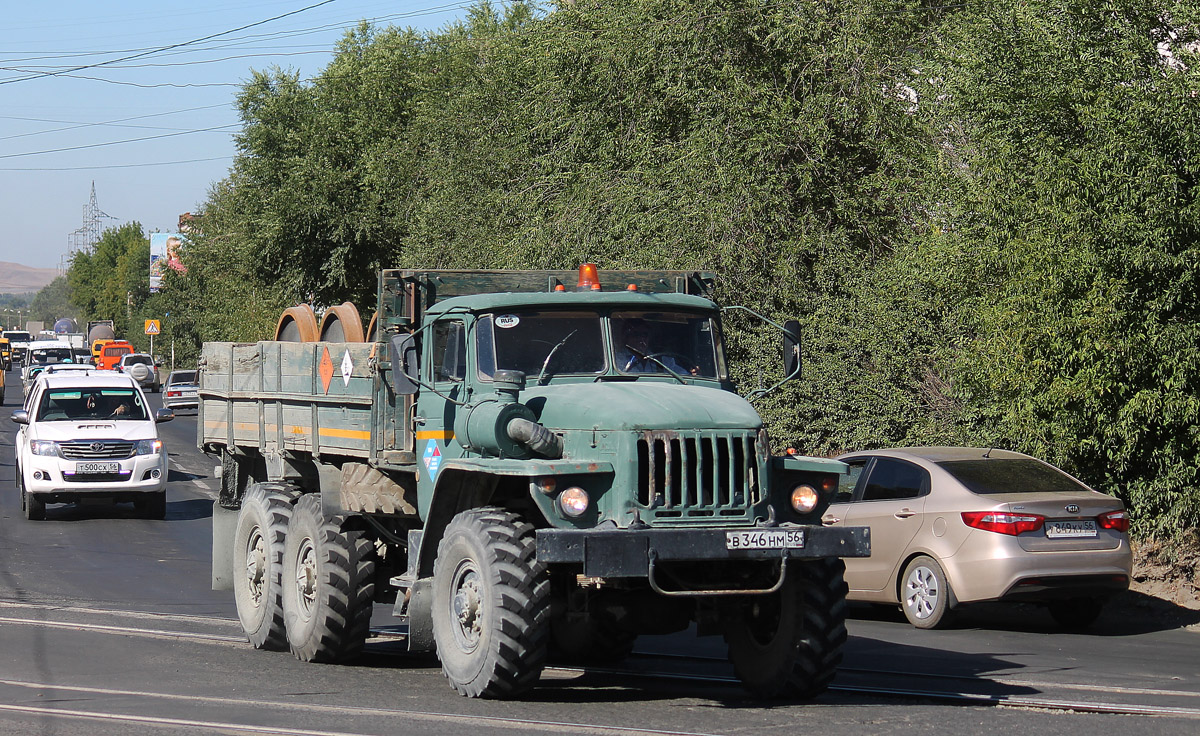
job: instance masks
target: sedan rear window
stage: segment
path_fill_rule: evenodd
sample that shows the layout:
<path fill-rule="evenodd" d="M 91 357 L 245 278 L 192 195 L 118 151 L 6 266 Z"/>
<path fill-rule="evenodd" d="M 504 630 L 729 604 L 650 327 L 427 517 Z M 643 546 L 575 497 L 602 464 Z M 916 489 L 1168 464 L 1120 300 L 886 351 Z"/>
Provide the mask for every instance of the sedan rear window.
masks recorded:
<path fill-rule="evenodd" d="M 981 495 L 1057 491 L 1086 492 L 1090 490 L 1062 472 L 1035 459 L 981 459 L 938 462 L 939 467 L 948 472 L 972 492 Z"/>

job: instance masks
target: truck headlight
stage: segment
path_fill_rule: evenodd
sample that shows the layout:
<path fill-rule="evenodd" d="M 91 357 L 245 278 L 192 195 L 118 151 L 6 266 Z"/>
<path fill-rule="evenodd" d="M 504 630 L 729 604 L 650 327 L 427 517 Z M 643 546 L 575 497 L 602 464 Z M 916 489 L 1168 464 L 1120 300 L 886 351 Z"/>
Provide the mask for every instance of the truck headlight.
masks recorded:
<path fill-rule="evenodd" d="M 577 518 L 585 513 L 588 509 L 590 500 L 586 491 L 578 487 L 569 487 L 562 492 L 558 498 L 558 506 L 564 515 L 571 518 Z"/>
<path fill-rule="evenodd" d="M 813 511 L 820 501 L 820 497 L 816 489 L 812 486 L 808 484 L 802 484 L 795 487 L 792 491 L 790 500 L 793 510 L 800 514 L 807 514 Z"/>
<path fill-rule="evenodd" d="M 157 438 L 152 440 L 139 440 L 136 447 L 136 455 L 146 455 L 157 454 L 161 451 L 162 445 L 162 441 Z"/>
<path fill-rule="evenodd" d="M 32 454 L 42 456 L 49 456 L 54 457 L 58 456 L 57 444 L 53 441 L 39 440 L 30 440 L 30 449 Z"/>

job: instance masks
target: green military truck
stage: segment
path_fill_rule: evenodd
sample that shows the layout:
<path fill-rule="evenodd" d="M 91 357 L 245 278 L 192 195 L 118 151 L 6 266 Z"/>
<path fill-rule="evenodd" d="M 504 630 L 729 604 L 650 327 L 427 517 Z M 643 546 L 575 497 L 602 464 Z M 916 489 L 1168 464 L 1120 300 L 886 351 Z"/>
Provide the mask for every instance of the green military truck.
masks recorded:
<path fill-rule="evenodd" d="M 535 685 L 548 658 L 579 663 L 616 662 L 630 654 L 637 635 L 679 632 L 694 624 L 699 635 L 724 635 L 736 674 L 758 697 L 809 697 L 824 691 L 836 671 L 846 637 L 843 557 L 869 555 L 868 528 L 823 528 L 820 519 L 846 467 L 835 460 L 773 454 L 762 420 L 729 379 L 711 274 L 673 271 L 599 271 L 589 263 L 579 271 L 382 271 L 371 342 L 206 343 L 201 360 L 198 445 L 221 459 L 221 491 L 214 509 L 213 588 L 233 590 L 245 636 L 256 648 L 286 649 L 305 661 L 344 661 L 362 652 L 375 603 L 391 603 L 411 651 L 436 651 L 450 684 L 466 696 L 512 697 Z M 784 333 L 784 374 L 799 374 L 796 330 L 777 325 Z"/>

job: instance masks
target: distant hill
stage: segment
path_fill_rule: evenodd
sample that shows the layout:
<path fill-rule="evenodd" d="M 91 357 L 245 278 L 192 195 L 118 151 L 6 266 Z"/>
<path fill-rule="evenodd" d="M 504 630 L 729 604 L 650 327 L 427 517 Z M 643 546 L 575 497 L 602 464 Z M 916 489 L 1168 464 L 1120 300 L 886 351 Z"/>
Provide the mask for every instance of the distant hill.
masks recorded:
<path fill-rule="evenodd" d="M 37 292 L 54 280 L 58 275 L 58 269 L 33 268 L 18 264 L 0 261 L 0 293 L 20 293 Z"/>

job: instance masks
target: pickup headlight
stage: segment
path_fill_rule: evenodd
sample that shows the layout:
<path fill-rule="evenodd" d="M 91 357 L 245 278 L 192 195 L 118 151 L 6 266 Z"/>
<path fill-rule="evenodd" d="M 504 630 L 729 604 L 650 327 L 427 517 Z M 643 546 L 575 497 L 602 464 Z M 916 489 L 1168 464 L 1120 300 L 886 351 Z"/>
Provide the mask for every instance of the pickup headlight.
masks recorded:
<path fill-rule="evenodd" d="M 157 454 L 161 451 L 162 445 L 162 441 L 157 438 L 152 440 L 139 440 L 136 447 L 136 455 L 146 455 Z"/>
<path fill-rule="evenodd" d="M 30 440 L 30 449 L 32 454 L 42 456 L 46 456 L 55 457 L 59 455 L 57 445 L 54 441 L 38 440 Z"/>

